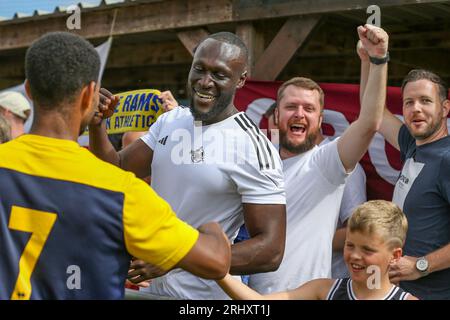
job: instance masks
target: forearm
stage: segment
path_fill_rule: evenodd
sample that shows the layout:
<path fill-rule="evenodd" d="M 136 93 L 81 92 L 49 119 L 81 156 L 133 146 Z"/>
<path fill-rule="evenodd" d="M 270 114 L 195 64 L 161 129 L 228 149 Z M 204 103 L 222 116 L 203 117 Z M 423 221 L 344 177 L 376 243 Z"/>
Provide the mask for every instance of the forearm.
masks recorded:
<path fill-rule="evenodd" d="M 201 278 L 218 280 L 223 278 L 228 272 L 230 265 L 231 253 L 229 241 L 219 225 L 215 222 L 211 222 L 203 225 L 198 228 L 200 234 L 194 246 L 182 260 L 175 265 L 175 266 L 183 269 Z"/>
<path fill-rule="evenodd" d="M 228 273 L 223 279 L 217 281 L 218 285 L 222 288 L 224 292 L 233 299 L 238 300 L 260 300 L 264 298 L 262 295 L 247 286 L 243 283 L 235 279 Z"/>
<path fill-rule="evenodd" d="M 367 86 L 365 91 L 360 113 L 359 118 L 350 125 L 338 141 L 338 150 L 340 158 L 347 172 L 353 170 L 357 162 L 361 159 L 368 148 L 376 132 L 381 124 L 385 101 L 386 89 L 387 65 L 375 65 L 371 64 Z"/>
<path fill-rule="evenodd" d="M 99 158 L 105 161 L 120 167 L 120 158 L 118 154 L 109 140 L 106 130 L 106 125 L 104 120 L 101 125 L 89 125 L 89 150 L 93 153 Z"/>
<path fill-rule="evenodd" d="M 231 254 L 230 245 L 228 239 L 222 230 L 219 224 L 215 222 L 211 222 L 203 225 L 198 228 L 199 234 L 198 238 L 193 246 L 182 259 L 169 270 L 165 269 L 142 260 L 134 260 L 130 267 L 131 270 L 128 274 L 128 278 L 131 282 L 136 283 L 162 276 L 172 269 L 177 268 L 181 268 L 201 278 L 216 280 L 221 279 L 227 274 L 230 266 Z M 152 258 L 141 256 L 141 258 L 150 261 Z"/>
<path fill-rule="evenodd" d="M 217 223 L 208 223 L 200 226 L 198 229 L 200 233 L 199 241 L 203 246 L 199 247 L 203 249 L 201 253 L 202 269 L 206 266 L 209 271 L 202 277 L 207 278 L 217 278 L 217 275 L 220 275 L 220 278 L 229 271 L 230 267 L 231 255 L 230 243 L 219 224 Z"/>
<path fill-rule="evenodd" d="M 398 137 L 400 129 L 403 123 L 395 116 L 385 107 L 383 116 L 383 120 L 380 127 L 379 131 L 383 136 L 392 146 L 398 150 L 401 150 L 398 141 Z"/>
<path fill-rule="evenodd" d="M 334 236 L 332 246 L 333 251 L 337 251 L 342 252 L 343 249 L 345 245 L 346 233 L 346 227 L 342 227 L 344 228 L 337 229 Z"/>
<path fill-rule="evenodd" d="M 429 262 L 429 273 L 434 272 L 450 268 L 450 244 L 447 245 L 427 255 L 426 256 Z"/>
<path fill-rule="evenodd" d="M 369 74 L 361 105 L 361 110 L 357 121 L 361 123 L 361 127 L 366 129 L 370 133 L 379 129 L 383 116 L 386 97 L 387 73 L 387 64 L 377 65 L 371 63 L 369 67 Z"/>
<path fill-rule="evenodd" d="M 278 248 L 279 246 L 275 245 L 262 234 L 261 234 L 246 240 L 232 245 L 231 248 L 232 255 L 230 273 L 239 275 L 250 274 L 274 271 L 279 267 L 283 254 L 284 248 Z"/>
<path fill-rule="evenodd" d="M 360 79 L 360 103 L 361 105 L 364 97 L 365 90 L 367 86 L 368 76 L 369 75 L 370 63 L 368 60 L 361 60 Z"/>

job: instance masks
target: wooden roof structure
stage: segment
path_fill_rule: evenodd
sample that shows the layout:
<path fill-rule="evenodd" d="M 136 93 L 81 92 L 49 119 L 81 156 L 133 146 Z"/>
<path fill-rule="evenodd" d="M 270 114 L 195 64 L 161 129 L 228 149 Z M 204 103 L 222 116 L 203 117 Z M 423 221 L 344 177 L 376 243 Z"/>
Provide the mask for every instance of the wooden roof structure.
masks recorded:
<path fill-rule="evenodd" d="M 103 0 L 98 6 L 81 6 L 81 29 L 72 31 L 84 37 L 96 45 L 106 40 L 110 33 L 114 17 L 113 42 L 103 79 L 103 86 L 114 92 L 142 88 L 171 89 L 178 98 L 186 98 L 185 86 L 192 58 L 192 49 L 209 34 L 220 31 L 236 32 L 250 48 L 250 78 L 258 80 L 286 80 L 294 76 L 307 76 L 319 82 L 359 83 L 359 60 L 354 49 L 357 41 L 356 27 L 365 23 L 369 16 L 365 9 L 370 5 L 378 5 L 381 9 L 381 25 L 390 33 L 390 48 L 389 85 L 399 85 L 404 76 L 410 69 L 419 67 L 431 69 L 450 82 L 450 61 L 448 54 L 450 47 L 450 1 L 425 0 L 214 0 Z M 70 14 L 57 7 L 53 13 L 34 12 L 31 16 L 16 15 L 11 19 L 0 21 L 0 90 L 19 84 L 24 80 L 24 59 L 26 48 L 36 39 L 49 31 L 67 31 L 66 21 Z"/>

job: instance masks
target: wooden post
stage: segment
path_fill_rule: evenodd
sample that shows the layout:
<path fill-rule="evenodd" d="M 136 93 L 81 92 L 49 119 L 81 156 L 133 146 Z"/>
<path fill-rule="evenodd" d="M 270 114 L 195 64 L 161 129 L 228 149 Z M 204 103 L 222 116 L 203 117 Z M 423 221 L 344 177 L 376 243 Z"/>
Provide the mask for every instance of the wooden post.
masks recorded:
<path fill-rule="evenodd" d="M 246 45 L 248 49 L 248 55 L 249 53 L 248 62 L 248 77 L 252 77 L 257 59 L 260 57 L 264 50 L 264 41 L 262 33 L 258 32 L 257 31 L 254 26 L 252 22 L 244 22 L 246 23 L 241 23 L 237 25 L 236 29 L 236 33 L 239 38 L 241 38 Z"/>
<path fill-rule="evenodd" d="M 281 72 L 298 49 L 302 45 L 309 34 L 317 24 L 319 20 L 318 18 L 308 17 L 292 17 L 287 20 L 270 44 L 256 63 L 253 75 L 253 78 L 259 80 L 274 81 Z"/>
<path fill-rule="evenodd" d="M 193 56 L 194 49 L 198 46 L 197 45 L 209 35 L 208 31 L 202 28 L 197 28 L 199 29 L 194 29 L 185 31 L 181 31 L 177 33 L 177 35 L 179 39 L 192 56 Z"/>

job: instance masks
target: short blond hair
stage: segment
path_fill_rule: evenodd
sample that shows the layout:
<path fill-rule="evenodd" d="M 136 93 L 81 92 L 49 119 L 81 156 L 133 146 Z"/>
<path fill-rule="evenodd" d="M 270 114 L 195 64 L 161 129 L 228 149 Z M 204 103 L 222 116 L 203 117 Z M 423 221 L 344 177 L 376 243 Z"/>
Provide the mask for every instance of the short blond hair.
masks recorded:
<path fill-rule="evenodd" d="M 277 94 L 277 106 L 278 106 L 283 96 L 283 94 L 287 87 L 291 85 L 297 87 L 309 90 L 317 90 L 319 94 L 320 110 L 323 111 L 324 105 L 324 93 L 322 89 L 316 82 L 311 79 L 303 77 L 295 77 L 283 83 L 279 88 Z"/>
<path fill-rule="evenodd" d="M 384 241 L 388 243 L 391 247 L 403 247 L 405 241 L 408 225 L 406 217 L 400 208 L 395 204 L 391 202 L 383 200 L 373 200 L 364 203 L 356 208 L 348 222 L 348 231 L 353 232 L 358 231 L 363 233 L 372 234 L 376 233 L 381 236 Z"/>

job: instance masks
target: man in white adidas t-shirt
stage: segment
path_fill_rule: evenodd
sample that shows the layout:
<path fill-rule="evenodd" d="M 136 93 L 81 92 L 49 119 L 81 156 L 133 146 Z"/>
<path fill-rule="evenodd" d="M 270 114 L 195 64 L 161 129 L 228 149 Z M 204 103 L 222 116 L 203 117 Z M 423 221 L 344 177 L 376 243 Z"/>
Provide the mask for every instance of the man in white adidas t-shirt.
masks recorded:
<path fill-rule="evenodd" d="M 225 32 L 211 35 L 197 46 L 188 79 L 188 89 L 191 95 L 191 108 L 179 107 L 160 116 L 146 135 L 119 153 L 112 152 L 105 137 L 105 128 L 90 126 L 91 148 L 99 157 L 136 173 L 139 177 L 148 176 L 151 168 L 152 186 L 156 192 L 170 204 L 178 217 L 196 227 L 207 221 L 218 221 L 231 241 L 236 237 L 239 227 L 245 222 L 251 238 L 232 246 L 232 263 L 230 273 L 235 274 L 246 274 L 277 270 L 284 252 L 286 214 L 284 186 L 281 160 L 277 151 L 245 114 L 237 111 L 233 104 L 235 91 L 244 85 L 246 77 L 247 48 L 239 38 L 231 33 Z M 228 299 L 214 281 L 207 281 L 180 270 L 173 270 L 167 274 L 154 279 L 147 290 L 152 294 L 187 299 Z M 159 274 L 140 262 L 133 262 L 130 276 L 133 282 L 139 282 Z M 103 104 L 108 106 L 114 98 L 103 97 Z M 100 105 L 102 112 L 110 112 Z"/>
<path fill-rule="evenodd" d="M 340 138 L 319 147 L 314 143 L 321 127 L 324 98 L 323 90 L 313 81 L 305 78 L 294 78 L 282 84 L 278 91 L 275 119 L 280 132 L 280 153 L 283 163 L 287 201 L 287 237 L 284 257 L 279 269 L 273 272 L 250 275 L 249 285 L 262 294 L 293 289 L 310 280 L 318 278 L 331 278 L 332 239 L 335 231 L 346 178 L 367 150 L 372 139 L 381 122 L 386 93 L 388 36 L 382 29 L 369 25 L 358 27 L 359 37 L 372 59 L 367 87 L 363 100 L 359 118 L 350 125 Z"/>

